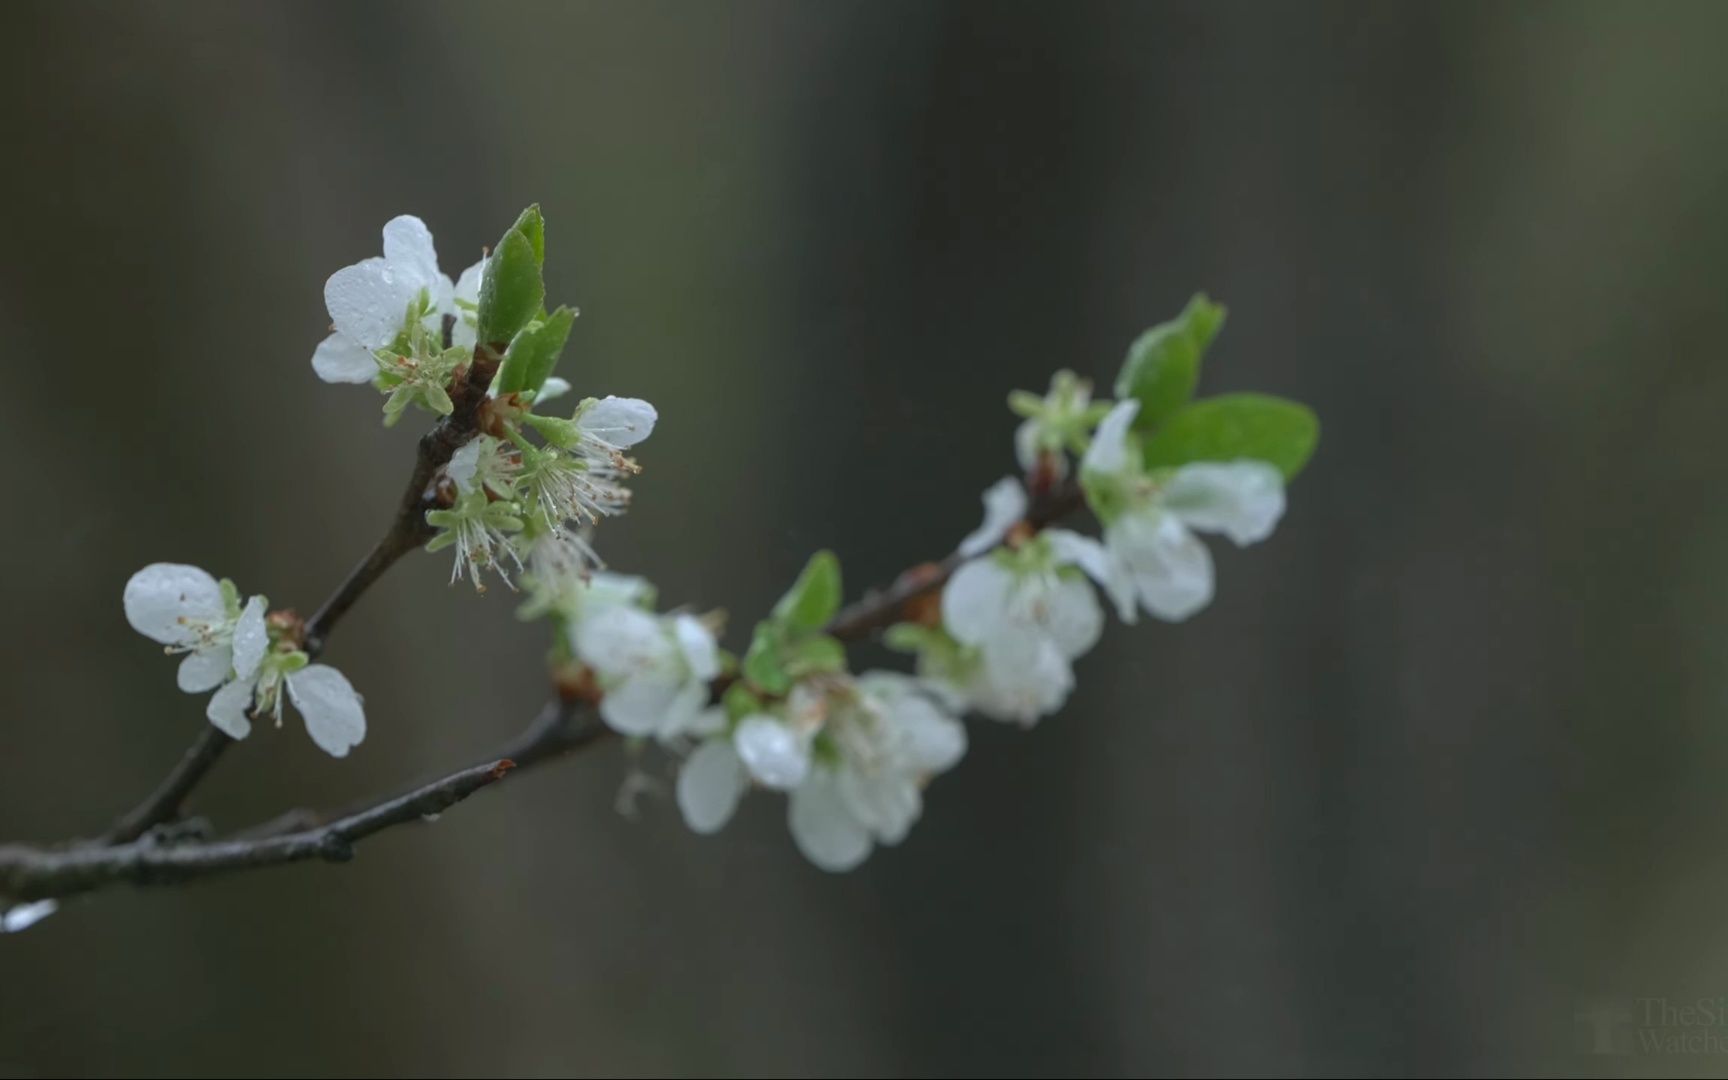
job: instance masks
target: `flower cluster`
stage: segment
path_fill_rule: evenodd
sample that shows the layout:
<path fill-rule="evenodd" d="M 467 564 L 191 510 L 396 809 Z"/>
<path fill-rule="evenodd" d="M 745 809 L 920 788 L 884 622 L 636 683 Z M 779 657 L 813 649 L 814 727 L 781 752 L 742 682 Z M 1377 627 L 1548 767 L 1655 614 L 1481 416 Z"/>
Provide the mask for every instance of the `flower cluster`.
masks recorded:
<path fill-rule="evenodd" d="M 1097 643 L 1105 626 L 1101 589 L 1127 624 L 1143 610 L 1169 622 L 1185 619 L 1207 605 L 1213 594 L 1212 558 L 1196 533 L 1217 531 L 1241 546 L 1267 538 L 1284 511 L 1284 484 L 1312 451 L 1316 430 L 1309 412 L 1292 403 L 1246 394 L 1189 402 L 1201 357 L 1223 318 L 1221 309 L 1198 297 L 1178 321 L 1154 328 L 1137 341 L 1116 387 L 1121 401 L 1093 401 L 1090 382 L 1063 370 L 1045 395 L 1015 392 L 1009 406 L 1023 418 L 1013 442 L 1027 481 L 1006 477 L 984 492 L 984 522 L 961 542 L 938 603 L 914 608 L 920 618 L 891 627 L 886 643 L 916 656 L 916 676 L 879 672 L 850 675 L 839 643 L 823 633 L 839 600 L 838 568 L 820 554 L 755 635 L 736 682 L 724 680 L 723 715 L 687 709 L 702 720 L 683 732 L 698 737 L 678 773 L 677 802 L 689 827 L 702 834 L 719 830 L 751 788 L 787 793 L 789 828 L 800 851 L 822 869 L 844 870 L 860 864 L 877 844 L 897 844 L 921 814 L 923 786 L 963 757 L 967 741 L 958 717 L 968 712 L 1028 726 L 1061 708 L 1075 685 L 1073 664 Z M 1048 525 L 1050 503 L 1083 498 L 1102 526 L 1102 539 Z M 1069 456 L 1079 458 L 1078 488 L 1060 486 L 1074 468 Z"/>
<path fill-rule="evenodd" d="M 798 848 L 815 866 L 840 872 L 859 865 L 877 844 L 897 845 L 922 813 L 921 789 L 931 777 L 954 766 L 966 751 L 965 727 L 912 679 L 895 673 L 873 672 L 856 677 L 834 672 L 801 680 L 783 702 L 755 704 L 750 711 L 700 744 L 685 763 L 678 778 L 677 802 L 688 825 L 697 832 L 714 833 L 727 822 L 750 784 L 788 793 L 788 826 Z"/>
<path fill-rule="evenodd" d="M 370 384 L 383 394 L 387 426 L 415 407 L 442 418 L 432 481 L 422 494 L 430 551 L 453 550 L 452 581 L 493 573 L 527 594 L 520 615 L 552 618 L 560 686 L 593 700 L 604 723 L 639 747 L 658 747 L 680 761 L 675 800 L 689 828 L 707 835 L 725 826 L 749 790 L 783 793 L 794 844 L 814 865 L 839 872 L 860 865 L 878 845 L 899 844 L 922 813 L 925 786 L 966 754 L 965 713 L 1028 726 L 1062 708 L 1075 686 L 1075 665 L 1100 639 L 1106 620 L 1100 589 L 1125 624 L 1144 612 L 1173 623 L 1204 609 L 1214 594 L 1213 561 L 1200 533 L 1221 533 L 1239 546 L 1266 539 L 1285 511 L 1285 486 L 1314 449 L 1318 425 L 1305 407 L 1257 394 L 1193 398 L 1202 360 L 1225 314 L 1203 296 L 1135 341 L 1115 383 L 1115 401 L 1095 400 L 1089 379 L 1058 371 L 1045 394 L 1014 392 L 1008 405 L 1021 419 L 1012 444 L 1025 478 L 1006 477 L 984 492 L 984 521 L 930 577 L 929 603 L 901 603 L 885 642 L 915 656 L 915 674 L 851 671 L 841 634 L 862 624 L 838 617 L 843 594 L 838 559 L 820 551 L 754 632 L 742 657 L 720 648 L 718 618 L 659 609 L 649 582 L 604 571 L 590 543 L 595 525 L 627 508 L 636 464 L 626 453 L 653 433 L 658 412 L 640 398 L 584 397 L 567 417 L 537 411 L 572 388 L 553 374 L 577 312 L 544 307 L 544 221 L 532 206 L 455 282 L 440 270 L 431 232 L 417 217 L 396 217 L 383 228 L 383 254 L 335 272 L 323 292 L 334 331 L 313 351 L 313 370 L 327 382 Z M 335 668 L 310 662 L 301 621 L 192 566 L 158 563 L 136 573 L 124 590 L 125 615 L 136 629 L 181 655 L 180 688 L 210 693 L 209 722 L 236 739 L 292 702 L 317 745 L 339 758 L 365 737 L 362 699 Z M 1099 537 L 1052 525 L 1055 517 L 1084 503 L 1100 523 Z"/>
<path fill-rule="evenodd" d="M 440 505 L 426 512 L 431 551 L 454 548 L 453 579 L 470 578 L 479 589 L 482 571 L 520 571 L 531 588 L 530 614 L 566 610 L 589 587 L 587 579 L 597 562 L 587 534 L 600 518 L 623 511 L 630 497 L 623 480 L 638 470 L 624 452 L 650 435 L 658 415 L 650 403 L 628 398 L 584 399 L 567 419 L 532 411 L 569 392 L 571 385 L 551 374 L 576 316 L 570 307 L 547 312 L 542 303 L 543 220 L 532 206 L 506 233 L 495 250 L 468 267 L 454 282 L 440 269 L 431 231 L 419 218 L 395 217 L 383 228 L 383 254 L 337 270 L 323 288 L 333 332 L 313 350 L 312 369 L 325 382 L 370 384 L 385 395 L 384 422 L 392 426 L 413 406 L 440 417 L 455 413 L 455 394 L 483 371 L 490 382 L 466 429 L 475 431 L 441 466 L 434 490 Z M 124 590 L 125 613 L 135 629 L 184 656 L 178 682 L 188 693 L 214 692 L 206 711 L 209 722 L 234 739 L 247 737 L 254 717 L 282 717 L 284 701 L 296 706 L 317 746 L 340 758 L 365 737 L 362 699 L 336 668 L 312 663 L 303 646 L 304 629 L 292 612 L 270 614 L 262 595 L 243 602 L 234 586 L 194 567 L 159 562 L 136 573 Z M 621 692 L 607 710 L 620 719 L 628 713 L 628 695 Z M 644 698 L 640 712 L 654 711 L 659 703 Z"/>
<path fill-rule="evenodd" d="M 543 592 L 565 590 L 598 562 L 584 535 L 587 528 L 627 507 L 630 493 L 622 482 L 638 468 L 623 452 L 650 435 L 658 415 L 650 403 L 631 398 L 584 399 L 568 419 L 530 411 L 570 391 L 568 382 L 550 375 L 576 315 L 573 308 L 545 311 L 538 267 L 543 257 L 543 221 L 533 207 L 506 234 L 497 260 L 484 256 L 453 282 L 440 271 L 431 232 L 417 217 L 399 216 L 385 225 L 383 254 L 335 272 L 324 289 L 334 332 L 314 353 L 313 368 L 326 382 L 370 382 L 386 394 L 385 422 L 392 425 L 411 404 L 441 416 L 454 411 L 450 388 L 473 364 L 497 362 L 485 409 L 486 430 L 455 451 L 444 470 L 449 505 L 428 512 L 427 522 L 439 531 L 427 550 L 454 549 L 452 581 L 466 578 L 483 592 L 482 573 L 489 568 L 511 585 L 513 573 L 534 566 L 533 578 Z M 492 312 L 520 301 L 510 290 L 531 298 L 527 308 L 502 321 Z"/>
<path fill-rule="evenodd" d="M 333 756 L 342 757 L 365 737 L 365 720 L 361 697 L 337 668 L 311 662 L 300 646 L 298 622 L 291 617 L 269 618 L 264 596 L 252 596 L 242 605 L 236 585 L 189 565 L 157 563 L 136 572 L 124 588 L 123 605 L 128 622 L 138 632 L 164 645 L 168 653 L 186 654 L 178 670 L 179 687 L 190 694 L 214 691 L 205 713 L 212 724 L 232 738 L 243 739 L 251 732 L 251 716 L 273 716 L 280 727 L 285 698 L 298 710 L 314 743 Z"/>

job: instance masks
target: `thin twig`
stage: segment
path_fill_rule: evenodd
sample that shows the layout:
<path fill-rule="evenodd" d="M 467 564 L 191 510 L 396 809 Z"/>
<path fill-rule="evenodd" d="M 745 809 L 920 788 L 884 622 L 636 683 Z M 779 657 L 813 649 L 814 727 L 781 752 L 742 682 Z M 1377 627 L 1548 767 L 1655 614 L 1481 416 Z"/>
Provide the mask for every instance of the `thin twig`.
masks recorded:
<path fill-rule="evenodd" d="M 57 851 L 15 846 L 0 847 L 0 892 L 18 902 L 67 897 L 121 881 L 142 885 L 168 884 L 226 872 L 317 859 L 335 862 L 351 860 L 355 843 L 385 829 L 440 813 L 482 788 L 502 779 L 516 764 L 505 758 L 460 771 L 322 826 L 261 839 L 159 844 L 149 836 L 121 845 L 85 845 Z"/>
<path fill-rule="evenodd" d="M 234 740 L 213 726 L 206 725 L 170 773 L 146 799 L 117 821 L 102 839 L 109 844 L 124 844 L 137 839 L 153 827 L 176 818 L 185 799 Z"/>
<path fill-rule="evenodd" d="M 313 660 L 321 654 L 334 627 L 361 596 L 403 555 L 426 542 L 433 535 L 424 513 L 436 505 L 431 489 L 438 471 L 478 429 L 480 409 L 498 365 L 496 350 L 482 346 L 452 395 L 453 412 L 439 421 L 419 440 L 415 465 L 386 534 L 305 624 L 302 648 Z M 147 799 L 118 819 L 102 839 L 113 845 L 137 840 L 152 828 L 179 818 L 186 799 L 208 774 L 233 740 L 213 727 L 205 727 L 174 768 Z"/>

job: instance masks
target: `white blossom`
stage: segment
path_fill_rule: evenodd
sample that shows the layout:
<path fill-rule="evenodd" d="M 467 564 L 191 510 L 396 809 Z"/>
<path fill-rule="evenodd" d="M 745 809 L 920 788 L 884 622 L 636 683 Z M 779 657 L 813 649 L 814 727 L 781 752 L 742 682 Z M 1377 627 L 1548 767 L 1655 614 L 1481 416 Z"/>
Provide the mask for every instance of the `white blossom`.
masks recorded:
<path fill-rule="evenodd" d="M 169 653 L 186 653 L 177 673 L 178 686 L 187 693 L 202 693 L 215 689 L 237 674 L 243 678 L 255 672 L 266 648 L 265 598 L 254 595 L 242 608 L 231 582 L 225 585 L 200 568 L 182 564 L 157 563 L 146 567 L 131 576 L 123 592 L 123 605 L 129 624 L 138 632 L 165 645 Z"/>
<path fill-rule="evenodd" d="M 611 397 L 582 401 L 571 420 L 533 416 L 528 418 L 554 445 L 525 457 L 518 479 L 518 495 L 550 528 L 570 523 L 578 527 L 589 527 L 603 517 L 618 514 L 628 505 L 630 492 L 623 485 L 624 478 L 640 470 L 623 451 L 648 438 L 657 422 L 657 410 L 643 399 Z"/>
<path fill-rule="evenodd" d="M 314 350 L 313 367 L 321 380 L 337 383 L 369 383 L 378 373 L 375 351 L 390 346 L 405 329 L 410 318 L 418 315 L 430 330 L 441 332 L 443 316 L 455 315 L 454 345 L 472 347 L 474 335 L 466 315 L 477 299 L 483 262 L 467 269 L 457 286 L 440 271 L 431 233 L 419 218 L 406 214 L 392 219 L 383 228 L 383 256 L 369 258 L 337 271 L 327 281 L 323 293 L 334 331 Z M 466 300 L 466 310 L 457 303 Z"/>
<path fill-rule="evenodd" d="M 1073 685 L 1071 662 L 1091 649 L 1102 632 L 1103 612 L 1082 568 L 1103 565 L 1103 553 L 1096 541 L 1065 530 L 1047 530 L 1016 551 L 1000 551 L 964 563 L 945 587 L 941 602 L 943 625 L 956 642 L 974 652 L 973 662 L 940 685 L 949 693 L 964 699 L 968 706 L 992 718 L 1029 724 L 1061 707 Z"/>
<path fill-rule="evenodd" d="M 211 723 L 235 739 L 243 739 L 251 732 L 251 716 L 273 715 L 280 727 L 285 697 L 300 714 L 310 737 L 318 747 L 334 757 L 343 757 L 364 738 L 366 728 L 362 698 L 337 668 L 321 664 L 304 664 L 304 653 L 277 654 L 270 657 L 300 657 L 300 662 L 268 662 L 248 679 L 236 679 L 223 686 L 211 699 L 206 714 Z"/>
<path fill-rule="evenodd" d="M 855 679 L 831 675 L 797 684 L 781 712 L 742 716 L 729 734 L 708 739 L 686 760 L 678 778 L 677 801 L 688 826 L 699 833 L 714 833 L 728 821 L 749 785 L 789 792 L 788 821 L 795 843 L 811 862 L 824 869 L 841 872 L 860 864 L 876 844 L 898 844 L 922 812 L 922 788 L 932 776 L 954 766 L 966 750 L 965 728 L 909 678 L 888 673 L 870 673 Z"/>
<path fill-rule="evenodd" d="M 127 621 L 142 634 L 166 645 L 169 652 L 187 652 L 177 677 L 182 690 L 197 693 L 215 690 L 205 713 L 212 724 L 234 739 L 244 739 L 251 731 L 250 714 L 273 712 L 280 724 L 283 692 L 300 712 L 315 743 L 334 756 L 343 756 L 364 737 L 365 725 L 361 698 L 336 668 L 307 663 L 305 654 L 289 646 L 273 648 L 264 597 L 254 596 L 242 607 L 231 583 L 219 582 L 200 568 L 180 564 L 152 564 L 131 577 L 122 595 Z"/>
<path fill-rule="evenodd" d="M 1273 465 L 1255 460 L 1191 463 L 1163 473 L 1147 473 L 1129 431 L 1139 403 L 1127 400 L 1117 405 L 1101 424 L 1082 463 L 1082 474 L 1096 505 L 1105 507 L 1105 565 L 1087 568 L 1110 593 L 1124 622 L 1134 622 L 1140 606 L 1160 619 L 1179 622 L 1207 606 L 1215 592 L 1212 557 L 1196 532 L 1220 532 L 1241 547 L 1268 537 L 1285 509 L 1283 477 Z"/>
<path fill-rule="evenodd" d="M 861 863 L 876 844 L 898 845 L 922 813 L 922 789 L 930 777 L 954 766 L 966 750 L 965 728 L 903 676 L 873 672 L 859 677 L 852 692 L 836 694 L 823 732 L 835 752 L 832 763 L 819 763 L 789 797 L 788 824 L 798 849 L 816 866 L 834 872 L 849 870 Z"/>
<path fill-rule="evenodd" d="M 720 672 L 719 649 L 712 633 L 698 618 L 683 614 L 660 616 L 626 603 L 609 602 L 579 613 L 573 624 L 573 641 L 577 657 L 592 668 L 604 693 L 599 709 L 603 721 L 623 735 L 671 740 L 698 730 L 703 726 L 712 679 Z"/>

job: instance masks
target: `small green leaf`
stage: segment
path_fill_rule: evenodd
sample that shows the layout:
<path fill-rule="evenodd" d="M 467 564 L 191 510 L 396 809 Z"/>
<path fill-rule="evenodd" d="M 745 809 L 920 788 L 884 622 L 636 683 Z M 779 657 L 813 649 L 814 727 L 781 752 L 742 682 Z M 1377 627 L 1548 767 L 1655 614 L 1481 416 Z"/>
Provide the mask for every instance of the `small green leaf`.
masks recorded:
<path fill-rule="evenodd" d="M 820 551 L 813 555 L 792 587 L 775 606 L 773 614 L 776 621 L 795 629 L 812 631 L 821 629 L 838 612 L 842 598 L 840 562 L 831 551 Z"/>
<path fill-rule="evenodd" d="M 1198 380 L 1202 357 L 1223 324 L 1227 309 L 1210 301 L 1204 294 L 1196 294 L 1177 318 L 1150 328 L 1131 345 L 1115 386 L 1117 400 L 1137 399 L 1141 406 L 1134 425 L 1137 431 L 1148 431 L 1178 411 L 1190 400 Z"/>
<path fill-rule="evenodd" d="M 481 342 L 495 347 L 505 345 L 540 312 L 544 296 L 544 287 L 533 243 L 523 231 L 514 227 L 506 232 L 489 259 L 480 288 L 477 333 Z"/>
<path fill-rule="evenodd" d="M 560 307 L 545 320 L 532 322 L 516 334 L 508 347 L 497 377 L 496 390 L 499 394 L 517 392 L 538 391 L 555 367 L 569 335 L 575 315 L 574 309 Z"/>
<path fill-rule="evenodd" d="M 796 678 L 816 674 L 845 672 L 847 666 L 844 646 L 836 639 L 827 635 L 818 634 L 800 638 L 783 650 L 783 665 L 788 673 Z"/>
<path fill-rule="evenodd" d="M 1314 413 L 1302 404 L 1267 395 L 1240 393 L 1199 400 L 1168 419 L 1143 445 L 1144 460 L 1148 468 L 1177 466 L 1196 461 L 1227 461 L 1246 458 L 1266 461 L 1280 469 L 1288 481 L 1300 471 L 1316 448 L 1320 429 Z"/>
<path fill-rule="evenodd" d="M 520 231 L 527 237 L 533 248 L 537 264 L 543 266 L 544 260 L 544 223 L 539 204 L 536 203 L 525 209 L 514 224 L 512 229 Z"/>
<path fill-rule="evenodd" d="M 757 689 L 769 695 L 782 695 L 790 692 L 792 681 L 781 660 L 781 641 L 775 625 L 764 622 L 758 624 L 743 663 L 743 671 L 746 679 Z"/>

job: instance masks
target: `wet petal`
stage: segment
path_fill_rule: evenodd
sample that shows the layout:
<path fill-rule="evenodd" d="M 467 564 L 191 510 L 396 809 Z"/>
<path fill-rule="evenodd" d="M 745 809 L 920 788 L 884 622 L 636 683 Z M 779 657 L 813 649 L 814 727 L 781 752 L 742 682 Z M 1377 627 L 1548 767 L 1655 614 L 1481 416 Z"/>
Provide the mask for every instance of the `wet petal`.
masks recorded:
<path fill-rule="evenodd" d="M 729 742 L 722 738 L 706 742 L 687 759 L 679 773 L 676 791 L 676 800 L 687 826 L 697 833 L 710 834 L 716 832 L 730 820 L 748 784 L 745 769 Z"/>
<path fill-rule="evenodd" d="M 334 757 L 342 757 L 363 740 L 366 728 L 362 699 L 349 682 L 337 669 L 326 665 L 314 664 L 287 676 L 286 681 L 289 698 L 301 714 L 309 734 L 316 745 Z"/>
<path fill-rule="evenodd" d="M 165 645 L 185 645 L 197 640 L 196 628 L 187 624 L 221 621 L 226 614 L 220 585 L 211 575 L 199 568 L 183 564 L 156 563 L 144 568 L 129 578 L 123 593 L 123 605 L 128 622 L 138 632 Z"/>
<path fill-rule="evenodd" d="M 848 871 L 861 864 L 870 853 L 872 841 L 868 831 L 849 812 L 831 775 L 818 772 L 804 785 L 791 793 L 788 810 L 788 824 L 796 845 L 802 854 L 817 867 L 832 872 Z"/>
<path fill-rule="evenodd" d="M 231 649 L 223 645 L 189 653 L 181 663 L 177 672 L 177 682 L 180 689 L 188 693 L 202 693 L 215 689 L 227 679 L 231 666 Z"/>
<path fill-rule="evenodd" d="M 380 371 L 372 351 L 350 338 L 338 332 L 330 335 L 316 347 L 311 363 L 318 377 L 325 382 L 341 384 L 368 384 Z"/>
<path fill-rule="evenodd" d="M 984 492 L 983 499 L 985 510 L 983 521 L 977 529 L 962 540 L 957 550 L 963 558 L 971 558 L 982 554 L 997 545 L 1012 527 L 1024 517 L 1028 506 L 1028 499 L 1023 485 L 1016 478 L 1004 477 Z"/>

